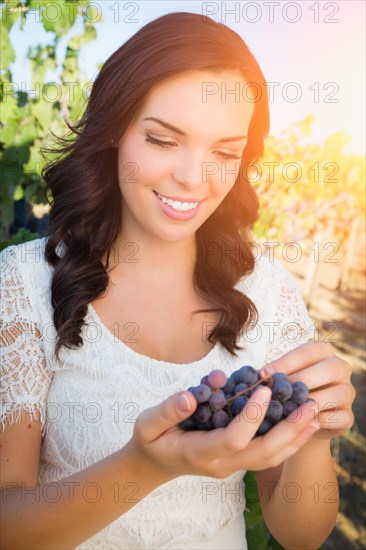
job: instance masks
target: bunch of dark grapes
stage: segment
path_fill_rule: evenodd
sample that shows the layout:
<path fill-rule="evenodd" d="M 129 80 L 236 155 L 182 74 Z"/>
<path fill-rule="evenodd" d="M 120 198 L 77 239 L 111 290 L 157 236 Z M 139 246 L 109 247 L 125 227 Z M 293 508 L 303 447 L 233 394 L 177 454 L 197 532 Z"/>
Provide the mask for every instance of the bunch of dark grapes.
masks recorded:
<path fill-rule="evenodd" d="M 209 430 L 227 426 L 231 420 L 241 412 L 248 401 L 249 397 L 261 386 L 270 386 L 272 393 L 266 414 L 255 435 L 262 435 L 269 431 L 274 425 L 291 414 L 296 409 L 308 400 L 308 387 L 302 381 L 291 383 L 285 373 L 278 372 L 260 379 L 257 371 L 251 366 L 242 366 L 227 378 L 226 374 L 218 368 L 202 378 L 199 385 L 188 388 L 197 401 L 197 407 L 194 413 L 178 424 L 183 430 Z"/>

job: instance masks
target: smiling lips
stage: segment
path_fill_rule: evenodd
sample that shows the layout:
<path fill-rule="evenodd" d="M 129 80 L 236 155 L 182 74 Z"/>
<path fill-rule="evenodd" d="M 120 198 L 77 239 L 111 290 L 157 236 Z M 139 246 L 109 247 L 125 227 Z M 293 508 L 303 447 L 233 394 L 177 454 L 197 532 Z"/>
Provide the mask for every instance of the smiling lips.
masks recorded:
<path fill-rule="evenodd" d="M 186 211 L 191 210 L 197 207 L 201 200 L 192 199 L 189 201 L 176 197 L 168 197 L 154 191 L 158 197 L 160 201 L 178 211 Z"/>
<path fill-rule="evenodd" d="M 201 206 L 204 201 L 202 200 L 198 202 L 184 202 L 173 200 L 172 198 L 168 198 L 154 191 L 155 196 L 156 194 L 156 199 L 162 212 L 169 217 L 177 221 L 184 221 L 189 220 L 196 216 L 200 210 Z"/>

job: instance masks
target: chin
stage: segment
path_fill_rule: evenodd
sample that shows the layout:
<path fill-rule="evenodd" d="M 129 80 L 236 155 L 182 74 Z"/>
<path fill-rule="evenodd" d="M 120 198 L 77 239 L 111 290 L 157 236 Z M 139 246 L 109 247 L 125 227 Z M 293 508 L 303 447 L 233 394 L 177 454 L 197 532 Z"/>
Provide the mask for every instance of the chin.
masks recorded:
<path fill-rule="evenodd" d="M 192 239 L 194 236 L 196 231 L 190 231 L 184 230 L 186 231 L 179 230 L 178 227 L 176 231 L 172 230 L 162 231 L 164 232 L 155 233 L 156 237 L 166 242 L 171 242 L 171 243 L 183 241 L 188 239 Z"/>

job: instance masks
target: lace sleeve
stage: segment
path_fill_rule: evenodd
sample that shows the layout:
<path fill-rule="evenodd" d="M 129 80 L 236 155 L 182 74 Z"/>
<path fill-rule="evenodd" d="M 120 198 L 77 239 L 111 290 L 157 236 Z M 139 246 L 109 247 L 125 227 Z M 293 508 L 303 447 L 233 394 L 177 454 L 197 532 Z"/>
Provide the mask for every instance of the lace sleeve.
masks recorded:
<path fill-rule="evenodd" d="M 35 305 L 31 281 L 31 267 L 22 261 L 22 250 L 21 245 L 12 245 L 3 250 L 0 254 L 0 345 L 1 377 L 0 390 L 1 398 L 0 421 L 3 430 L 7 421 L 11 423 L 19 421 L 23 410 L 31 414 L 31 418 L 36 419 L 39 413 L 43 435 L 45 423 L 45 403 L 52 376 L 52 372 L 47 368 L 40 328 L 38 320 L 38 312 Z"/>
<path fill-rule="evenodd" d="M 314 324 L 310 317 L 302 296 L 297 282 L 295 278 L 278 260 L 274 260 L 272 268 L 273 282 L 273 286 L 272 291 L 275 297 L 275 303 L 271 319 L 269 324 L 272 328 L 266 354 L 265 363 L 266 364 L 280 357 L 289 351 L 312 339 L 314 335 Z"/>

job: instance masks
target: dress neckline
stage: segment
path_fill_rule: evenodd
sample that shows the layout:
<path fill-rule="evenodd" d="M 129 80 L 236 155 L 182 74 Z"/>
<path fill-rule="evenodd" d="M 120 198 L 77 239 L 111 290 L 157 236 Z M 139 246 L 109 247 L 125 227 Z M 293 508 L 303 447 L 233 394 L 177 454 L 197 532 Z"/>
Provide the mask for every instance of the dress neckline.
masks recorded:
<path fill-rule="evenodd" d="M 90 316 L 97 322 L 102 332 L 114 347 L 142 362 L 154 365 L 179 367 L 201 365 L 211 360 L 218 352 L 220 344 L 219 339 L 208 353 L 199 359 L 188 363 L 177 363 L 161 360 L 139 353 L 128 346 L 121 340 L 115 337 L 105 324 L 104 324 L 91 303 L 89 303 L 88 308 Z"/>

